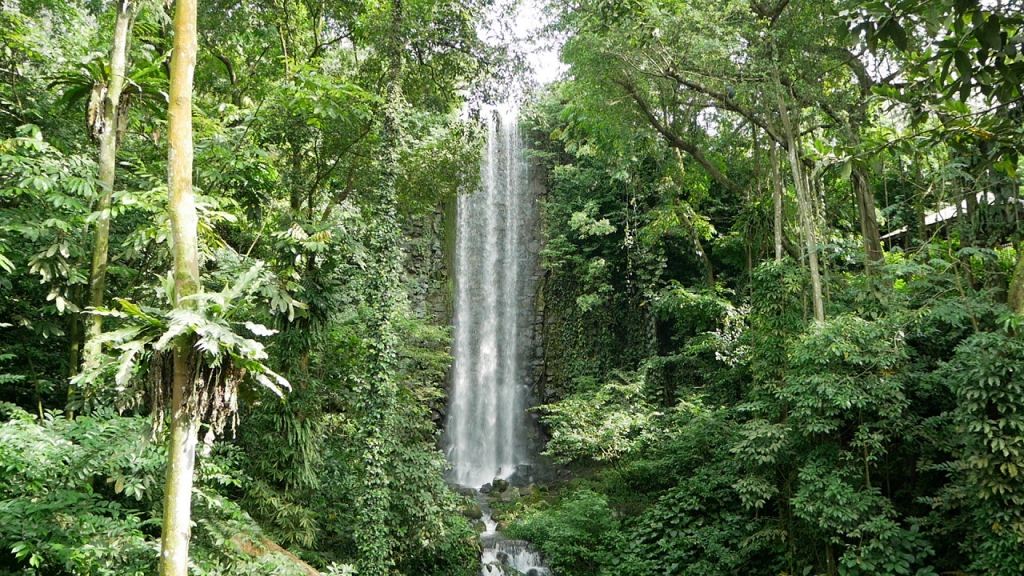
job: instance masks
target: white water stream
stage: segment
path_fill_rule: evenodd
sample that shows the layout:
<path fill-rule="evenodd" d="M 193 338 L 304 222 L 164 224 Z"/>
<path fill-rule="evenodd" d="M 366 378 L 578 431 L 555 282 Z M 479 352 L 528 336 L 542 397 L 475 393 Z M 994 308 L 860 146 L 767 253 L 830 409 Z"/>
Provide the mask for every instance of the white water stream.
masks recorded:
<path fill-rule="evenodd" d="M 446 453 L 452 465 L 450 480 L 457 485 L 478 489 L 498 477 L 507 479 L 518 471 L 529 470 L 528 429 L 526 414 L 529 375 L 527 370 L 532 340 L 528 330 L 532 317 L 532 275 L 535 267 L 530 226 L 536 217 L 534 191 L 531 187 L 516 110 L 495 108 L 480 112 L 488 128 L 486 148 L 481 163 L 481 185 L 475 193 L 459 197 L 456 246 L 454 363 L 446 427 Z M 482 536 L 482 576 L 521 574 L 537 576 L 550 574 L 537 551 L 528 542 L 507 539 L 497 531 L 484 498 L 478 494 L 483 510 L 486 529 Z"/>
<path fill-rule="evenodd" d="M 538 187 L 532 184 L 516 110 L 511 108 L 485 108 L 480 114 L 488 129 L 486 148 L 481 163 L 481 185 L 476 192 L 458 199 L 455 268 L 454 361 L 445 428 L 445 450 L 452 467 L 450 482 L 476 490 L 498 478 L 522 482 L 532 481 L 530 427 L 526 412 L 529 393 L 530 362 L 534 354 L 533 308 L 535 261 L 539 247 L 536 227 Z M 475 492 L 483 514 L 481 576 L 550 576 L 541 556 L 528 542 L 508 539 L 498 531 L 485 495 Z M 514 26 L 519 44 L 532 45 L 528 57 L 535 71 L 534 80 L 540 83 L 552 81 L 561 69 L 552 47 L 534 43 L 542 17 L 538 0 L 525 0 L 516 12 Z"/>
<path fill-rule="evenodd" d="M 533 266 L 523 223 L 533 217 L 535 199 L 530 198 L 526 163 L 515 111 L 494 109 L 481 112 L 488 127 L 487 145 L 481 167 L 481 186 L 477 192 L 459 197 L 456 250 L 456 283 L 454 353 L 455 358 L 446 429 L 447 455 L 453 467 L 450 480 L 459 485 L 477 488 L 497 477 L 507 478 L 520 466 L 528 463 L 525 411 L 527 388 L 522 329 L 528 320 L 522 318 L 523 302 L 530 298 L 525 285 Z"/>
<path fill-rule="evenodd" d="M 511 568 L 517 572 L 526 576 L 546 576 L 551 573 L 543 564 L 540 554 L 527 542 L 520 540 L 498 540 L 488 547 L 486 540 L 482 559 L 483 565 L 481 576 L 503 576 L 509 573 L 505 568 Z"/>

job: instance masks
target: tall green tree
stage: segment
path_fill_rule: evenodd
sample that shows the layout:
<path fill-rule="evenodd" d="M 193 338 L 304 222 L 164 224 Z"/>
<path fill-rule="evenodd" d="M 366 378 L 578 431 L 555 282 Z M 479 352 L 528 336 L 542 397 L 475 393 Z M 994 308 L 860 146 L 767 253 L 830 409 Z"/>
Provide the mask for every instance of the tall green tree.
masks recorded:
<path fill-rule="evenodd" d="M 89 305 L 96 309 L 104 306 L 104 289 L 109 257 L 111 208 L 115 185 L 117 150 L 126 128 L 127 118 L 127 101 L 121 97 L 126 83 L 128 52 L 132 27 L 139 4 L 130 0 L 115 2 L 115 16 L 112 43 L 109 55 L 109 76 L 94 87 L 90 100 L 89 112 L 92 135 L 98 142 L 98 162 L 101 191 L 95 207 L 98 214 L 95 223 L 92 257 L 89 278 Z M 95 366 L 101 353 L 102 315 L 95 314 L 87 317 L 84 352 L 86 361 Z"/>
<path fill-rule="evenodd" d="M 378 271 L 368 287 L 371 291 L 370 305 L 373 310 L 369 327 L 373 340 L 367 386 L 362 400 L 364 437 L 363 460 L 365 464 L 362 490 L 356 502 L 359 509 L 357 537 L 361 555 L 360 570 L 371 576 L 385 576 L 390 573 L 392 540 L 388 532 L 387 518 L 390 506 L 390 468 L 394 465 L 397 394 L 394 321 L 399 296 L 400 266 L 397 188 L 400 129 L 400 122 L 404 101 L 402 90 L 405 14 L 402 0 L 392 0 L 388 13 L 390 22 L 385 45 L 386 55 L 384 102 L 377 129 L 381 140 L 379 156 L 380 179 L 376 196 L 378 227 L 369 245 L 378 258 Z"/>
<path fill-rule="evenodd" d="M 192 179 L 193 175 L 192 92 L 197 53 L 197 0 L 176 0 L 173 24 L 174 38 L 171 57 L 168 114 L 168 213 L 170 218 L 173 259 L 173 304 L 176 309 L 192 308 L 195 302 L 188 299 L 200 291 L 198 232 L 198 219 Z M 174 345 L 167 472 L 164 496 L 160 566 L 160 576 L 186 576 L 188 572 L 192 490 L 199 423 L 197 410 L 196 361 L 192 334 L 178 336 Z"/>

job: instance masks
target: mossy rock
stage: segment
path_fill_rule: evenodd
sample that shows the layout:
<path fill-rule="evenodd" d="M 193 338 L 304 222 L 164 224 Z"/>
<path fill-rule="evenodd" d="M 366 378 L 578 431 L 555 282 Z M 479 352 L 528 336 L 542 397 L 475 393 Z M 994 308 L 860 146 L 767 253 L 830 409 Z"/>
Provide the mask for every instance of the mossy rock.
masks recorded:
<path fill-rule="evenodd" d="M 521 497 L 520 491 L 517 488 L 511 487 L 501 493 L 500 498 L 501 502 L 506 503 L 510 503 L 518 501 Z"/>
<path fill-rule="evenodd" d="M 480 506 L 474 502 L 466 505 L 462 510 L 462 515 L 471 520 L 480 520 L 483 516 L 483 512 Z"/>

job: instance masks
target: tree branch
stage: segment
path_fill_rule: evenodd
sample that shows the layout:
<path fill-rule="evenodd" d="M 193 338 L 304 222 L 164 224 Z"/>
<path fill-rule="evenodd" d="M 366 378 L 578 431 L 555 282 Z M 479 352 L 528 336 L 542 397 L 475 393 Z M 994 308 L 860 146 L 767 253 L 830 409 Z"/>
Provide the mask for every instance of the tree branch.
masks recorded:
<path fill-rule="evenodd" d="M 350 34 L 344 34 L 333 39 L 325 42 L 320 43 L 315 47 L 310 56 L 310 60 L 316 58 L 323 52 L 323 50 L 341 41 L 350 37 Z"/>
<path fill-rule="evenodd" d="M 234 88 L 237 83 L 237 78 L 235 70 L 233 63 L 230 58 L 222 54 L 218 53 L 214 56 L 224 64 L 228 74 L 230 83 Z"/>
<path fill-rule="evenodd" d="M 615 83 L 619 84 L 631 96 L 654 129 L 662 135 L 670 145 L 689 155 L 706 169 L 710 175 L 717 181 L 732 192 L 737 193 L 742 193 L 742 188 L 724 174 L 693 144 L 670 130 L 657 116 L 651 109 L 649 105 L 640 95 L 634 86 L 628 80 L 616 79 Z"/>
<path fill-rule="evenodd" d="M 752 123 L 764 130 L 771 138 L 782 146 L 786 146 L 785 140 L 778 134 L 770 124 L 755 115 L 753 111 L 740 104 L 727 94 L 713 89 L 684 77 L 670 67 L 664 71 L 666 77 L 677 82 L 681 85 L 713 98 L 721 104 L 723 108 L 736 112 Z"/>
<path fill-rule="evenodd" d="M 788 5 L 791 0 L 781 0 L 776 4 L 771 4 L 767 2 L 762 2 L 758 0 L 752 0 L 751 5 L 752 11 L 760 17 L 769 20 L 770 24 L 774 24 Z"/>

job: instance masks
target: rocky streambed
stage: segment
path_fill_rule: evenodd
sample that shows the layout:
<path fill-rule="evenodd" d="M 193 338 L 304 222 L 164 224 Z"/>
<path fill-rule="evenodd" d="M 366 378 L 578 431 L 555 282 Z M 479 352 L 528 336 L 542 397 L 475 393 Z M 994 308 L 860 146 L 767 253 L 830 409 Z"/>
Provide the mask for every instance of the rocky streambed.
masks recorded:
<path fill-rule="evenodd" d="M 462 489 L 462 493 L 473 498 L 475 502 L 464 510 L 464 515 L 468 517 L 480 535 L 482 549 L 481 564 L 481 576 L 553 576 L 552 572 L 544 563 L 541 554 L 527 541 L 507 538 L 502 531 L 506 526 L 501 513 L 492 509 L 492 504 L 510 504 L 536 493 L 537 487 L 533 484 L 521 487 L 511 486 L 506 480 L 496 479 L 491 483 L 485 484 L 478 490 L 467 488 Z"/>

